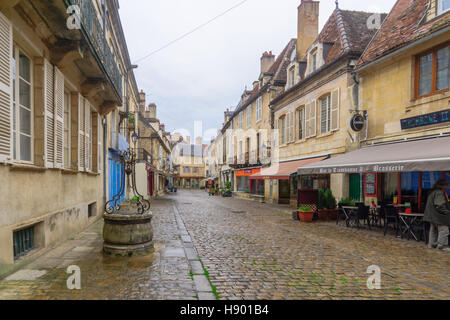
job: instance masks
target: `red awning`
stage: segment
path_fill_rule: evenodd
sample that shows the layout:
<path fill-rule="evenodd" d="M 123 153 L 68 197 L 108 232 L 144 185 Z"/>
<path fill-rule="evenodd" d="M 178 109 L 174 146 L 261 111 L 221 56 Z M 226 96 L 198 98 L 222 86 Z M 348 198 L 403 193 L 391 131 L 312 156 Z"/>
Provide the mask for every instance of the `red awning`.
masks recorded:
<path fill-rule="evenodd" d="M 282 162 L 277 165 L 273 165 L 270 167 L 261 169 L 260 173 L 250 176 L 249 179 L 258 180 L 270 179 L 281 180 L 288 180 L 291 175 L 297 172 L 299 168 L 324 160 L 328 158 L 328 156 L 324 156 L 320 157 L 312 158 L 286 162 Z"/>

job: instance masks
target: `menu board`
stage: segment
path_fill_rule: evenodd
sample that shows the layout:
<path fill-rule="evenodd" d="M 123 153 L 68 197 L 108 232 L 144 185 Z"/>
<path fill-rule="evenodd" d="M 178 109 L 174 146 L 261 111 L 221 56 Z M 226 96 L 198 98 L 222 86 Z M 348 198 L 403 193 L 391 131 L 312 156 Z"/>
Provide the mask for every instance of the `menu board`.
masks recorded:
<path fill-rule="evenodd" d="M 365 176 L 365 195 L 369 197 L 372 197 L 377 195 L 377 174 L 375 173 L 366 173 Z"/>

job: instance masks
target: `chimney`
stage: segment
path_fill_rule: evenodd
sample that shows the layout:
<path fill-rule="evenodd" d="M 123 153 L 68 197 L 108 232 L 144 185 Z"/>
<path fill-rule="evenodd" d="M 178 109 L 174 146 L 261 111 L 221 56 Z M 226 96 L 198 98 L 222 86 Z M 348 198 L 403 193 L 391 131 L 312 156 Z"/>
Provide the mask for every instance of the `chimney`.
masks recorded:
<path fill-rule="evenodd" d="M 302 0 L 300 5 L 298 8 L 298 25 L 297 48 L 297 56 L 299 61 L 302 61 L 309 47 L 313 44 L 316 39 L 318 35 L 319 11 L 319 5 L 320 1 Z"/>
<path fill-rule="evenodd" d="M 146 117 L 151 118 L 157 118 L 157 114 L 156 111 L 157 107 L 156 104 L 152 103 L 150 104 L 149 104 L 147 109 L 146 112 Z"/>
<path fill-rule="evenodd" d="M 147 111 L 145 110 L 146 100 L 146 95 L 144 91 L 142 90 L 141 89 L 139 96 L 140 101 L 139 104 L 139 111 L 143 113 L 143 112 Z"/>
<path fill-rule="evenodd" d="M 254 81 L 253 84 L 253 89 L 255 90 L 259 85 L 259 81 Z"/>
<path fill-rule="evenodd" d="M 267 73 L 275 61 L 275 55 L 272 54 L 272 51 L 268 52 L 264 52 L 261 58 L 261 74 Z"/>
<path fill-rule="evenodd" d="M 202 137 L 197 137 L 195 143 L 197 145 L 202 145 L 203 140 Z"/>

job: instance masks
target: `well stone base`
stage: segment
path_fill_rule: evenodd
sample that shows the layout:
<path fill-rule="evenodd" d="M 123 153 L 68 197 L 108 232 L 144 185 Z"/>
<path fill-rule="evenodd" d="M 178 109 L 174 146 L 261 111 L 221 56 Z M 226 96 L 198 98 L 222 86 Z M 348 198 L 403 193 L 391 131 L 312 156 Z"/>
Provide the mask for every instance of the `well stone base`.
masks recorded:
<path fill-rule="evenodd" d="M 138 214 L 127 211 L 124 210 L 118 214 L 104 214 L 104 220 L 103 235 L 104 243 L 103 250 L 105 254 L 124 256 L 130 256 L 136 254 L 147 254 L 153 252 L 154 248 L 153 241 L 153 231 L 151 222 L 152 218 L 152 214 L 150 212 L 145 214 Z"/>

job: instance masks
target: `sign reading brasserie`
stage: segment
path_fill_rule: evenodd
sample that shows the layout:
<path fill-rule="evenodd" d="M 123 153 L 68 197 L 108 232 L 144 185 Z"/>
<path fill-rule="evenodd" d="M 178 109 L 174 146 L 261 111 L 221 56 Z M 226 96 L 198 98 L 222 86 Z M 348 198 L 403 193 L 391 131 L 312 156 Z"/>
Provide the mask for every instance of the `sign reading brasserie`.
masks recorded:
<path fill-rule="evenodd" d="M 446 122 L 450 122 L 450 109 L 445 110 L 432 113 L 413 117 L 401 120 L 401 126 L 402 130 L 437 124 Z"/>

